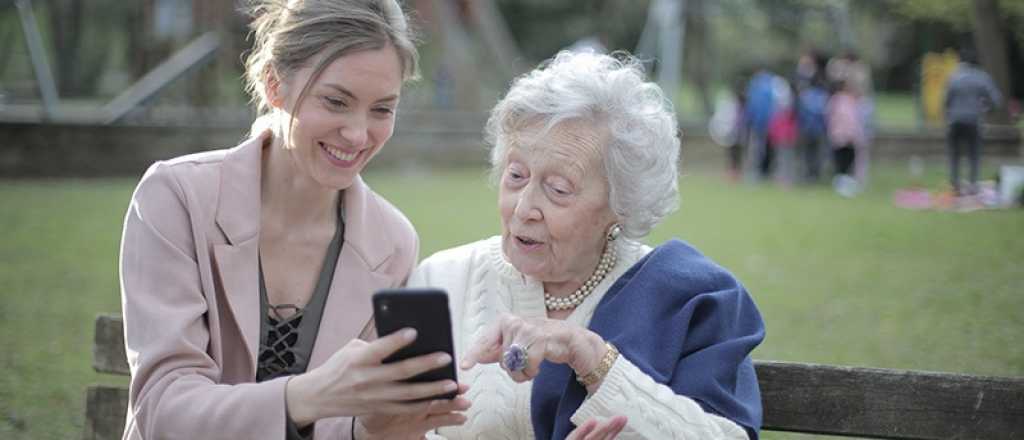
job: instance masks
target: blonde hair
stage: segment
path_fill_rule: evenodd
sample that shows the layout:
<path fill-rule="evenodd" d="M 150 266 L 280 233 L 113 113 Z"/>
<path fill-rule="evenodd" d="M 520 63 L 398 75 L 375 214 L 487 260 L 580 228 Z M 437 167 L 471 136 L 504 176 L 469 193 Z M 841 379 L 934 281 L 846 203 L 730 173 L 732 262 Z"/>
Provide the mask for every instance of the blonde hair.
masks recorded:
<path fill-rule="evenodd" d="M 316 62 L 309 80 L 302 88 L 295 105 L 301 103 L 312 84 L 331 63 L 340 57 L 354 52 L 394 47 L 401 63 L 403 81 L 418 78 L 418 54 L 415 44 L 416 39 L 405 13 L 396 0 L 247 0 L 243 10 L 253 18 L 250 25 L 253 47 L 245 56 L 245 86 L 261 120 L 273 112 L 267 93 L 267 86 L 272 77 L 282 81 L 312 63 Z M 254 134 L 260 124 L 259 119 L 253 128 Z"/>

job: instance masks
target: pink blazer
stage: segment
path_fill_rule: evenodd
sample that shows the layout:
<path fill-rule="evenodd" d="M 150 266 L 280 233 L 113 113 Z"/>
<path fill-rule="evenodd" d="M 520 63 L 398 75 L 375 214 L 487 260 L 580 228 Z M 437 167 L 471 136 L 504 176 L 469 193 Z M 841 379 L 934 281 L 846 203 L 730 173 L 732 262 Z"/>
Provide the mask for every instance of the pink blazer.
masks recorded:
<path fill-rule="evenodd" d="M 131 370 L 130 398 L 124 439 L 285 439 L 285 378 L 254 384 L 259 336 L 258 248 L 260 228 L 260 185 L 261 157 L 266 133 L 229 150 L 205 152 L 153 164 L 135 189 L 125 220 L 121 251 L 121 289 L 127 357 Z M 418 254 L 418 236 L 403 214 L 357 179 L 343 194 L 346 224 L 345 237 L 309 366 L 317 367 L 348 342 L 362 334 L 371 317 L 371 294 L 378 289 L 402 285 L 413 268 Z M 319 420 L 314 431 L 317 439 L 349 438 L 350 418 Z"/>

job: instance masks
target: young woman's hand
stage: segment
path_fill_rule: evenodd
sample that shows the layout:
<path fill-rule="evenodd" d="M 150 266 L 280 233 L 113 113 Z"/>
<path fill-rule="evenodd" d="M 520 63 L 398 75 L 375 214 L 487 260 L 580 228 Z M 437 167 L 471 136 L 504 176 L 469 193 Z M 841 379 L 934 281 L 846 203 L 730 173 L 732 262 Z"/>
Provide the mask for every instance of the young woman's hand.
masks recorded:
<path fill-rule="evenodd" d="M 400 381 L 449 364 L 452 360 L 450 355 L 442 352 L 434 353 L 387 364 L 381 363 L 384 359 L 416 339 L 415 329 L 404 329 L 371 342 L 355 339 L 351 341 L 319 367 L 291 378 L 286 388 L 286 402 L 290 417 L 300 427 L 327 417 L 362 416 L 371 414 L 398 415 L 427 414 L 432 401 L 409 402 L 459 390 L 458 384 L 451 380 L 442 380 L 426 383 L 406 383 Z"/>
<path fill-rule="evenodd" d="M 356 419 L 357 438 L 361 440 L 366 439 L 394 439 L 398 440 L 413 439 L 418 440 L 424 438 L 426 433 L 440 427 L 461 425 L 466 422 L 466 417 L 461 413 L 469 408 L 470 403 L 465 397 L 461 397 L 468 389 L 467 385 L 461 383 L 458 392 L 459 396 L 450 400 L 442 399 L 431 401 L 425 413 L 406 415 L 370 415 Z"/>

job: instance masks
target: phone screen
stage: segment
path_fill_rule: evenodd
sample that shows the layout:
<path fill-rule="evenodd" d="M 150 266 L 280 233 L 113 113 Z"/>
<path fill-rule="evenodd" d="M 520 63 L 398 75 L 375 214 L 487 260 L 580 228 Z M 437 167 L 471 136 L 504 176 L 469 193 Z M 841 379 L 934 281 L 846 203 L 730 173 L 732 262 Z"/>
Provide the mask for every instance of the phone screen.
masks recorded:
<path fill-rule="evenodd" d="M 373 299 L 375 324 L 378 336 L 385 336 L 403 328 L 409 327 L 417 329 L 417 338 L 412 343 L 385 359 L 383 363 L 387 363 L 442 351 L 452 356 L 453 362 L 445 366 L 421 374 L 409 379 L 408 382 L 429 382 L 447 379 L 456 380 L 455 360 L 448 296 L 444 290 L 425 288 L 400 288 L 381 290 L 374 294 Z M 455 398 L 455 392 L 433 398 Z"/>

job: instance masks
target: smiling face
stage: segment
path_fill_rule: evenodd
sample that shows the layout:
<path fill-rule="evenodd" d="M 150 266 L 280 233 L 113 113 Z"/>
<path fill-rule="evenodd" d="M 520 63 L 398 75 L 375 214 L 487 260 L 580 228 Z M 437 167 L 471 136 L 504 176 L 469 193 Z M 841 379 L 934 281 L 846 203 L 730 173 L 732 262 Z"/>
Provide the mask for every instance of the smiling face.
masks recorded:
<path fill-rule="evenodd" d="M 331 62 L 311 84 L 305 96 L 298 102 L 303 87 L 311 78 L 315 64 L 302 68 L 286 79 L 279 87 L 271 86 L 268 94 L 272 105 L 283 112 L 286 146 L 296 168 L 322 186 L 339 190 L 348 188 L 369 161 L 392 135 L 402 81 L 401 65 L 395 48 L 388 46 L 381 49 L 361 51 L 342 56 Z"/>
<path fill-rule="evenodd" d="M 546 283 L 581 283 L 592 274 L 604 249 L 606 231 L 616 220 L 609 206 L 609 190 L 602 159 L 606 136 L 596 132 L 592 124 L 576 121 L 565 121 L 544 133 L 536 126 L 516 133 L 519 140 L 510 142 L 499 184 L 499 207 L 503 230 L 502 235 L 503 252 L 511 264 L 520 272 Z"/>

